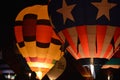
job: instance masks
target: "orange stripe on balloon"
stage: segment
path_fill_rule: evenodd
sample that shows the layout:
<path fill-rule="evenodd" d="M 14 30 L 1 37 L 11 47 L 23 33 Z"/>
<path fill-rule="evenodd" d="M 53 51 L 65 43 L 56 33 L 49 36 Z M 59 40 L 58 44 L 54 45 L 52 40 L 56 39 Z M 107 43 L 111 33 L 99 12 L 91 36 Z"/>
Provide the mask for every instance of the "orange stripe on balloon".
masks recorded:
<path fill-rule="evenodd" d="M 52 63 L 53 59 L 49 59 L 47 57 L 45 62 L 48 63 Z"/>
<path fill-rule="evenodd" d="M 78 34 L 80 42 L 80 43 L 83 49 L 83 51 L 85 55 L 85 57 L 89 57 L 91 55 L 89 53 L 88 40 L 86 28 L 86 26 L 78 26 L 76 27 L 77 29 Z"/>
<path fill-rule="evenodd" d="M 102 50 L 102 48 L 104 41 L 105 36 L 107 28 L 107 26 L 103 25 L 97 25 L 96 31 L 97 29 L 96 33 L 97 39 L 97 52 L 95 56 L 98 57 L 99 57 Z"/>
<path fill-rule="evenodd" d="M 79 52 L 78 55 L 77 55 L 80 60 L 81 56 Z"/>
<path fill-rule="evenodd" d="M 78 53 L 77 50 L 77 49 L 73 41 L 72 40 L 72 39 L 68 31 L 66 30 L 68 29 L 65 29 L 62 31 L 65 37 L 69 44 L 76 54 Z"/>
<path fill-rule="evenodd" d="M 36 34 L 36 39 L 38 42 L 45 43 L 50 43 L 52 35 L 52 27 L 45 25 L 37 25 Z"/>
<path fill-rule="evenodd" d="M 22 26 L 15 26 L 14 28 L 16 40 L 18 43 L 21 42 L 25 41 L 23 39 L 22 29 Z"/>

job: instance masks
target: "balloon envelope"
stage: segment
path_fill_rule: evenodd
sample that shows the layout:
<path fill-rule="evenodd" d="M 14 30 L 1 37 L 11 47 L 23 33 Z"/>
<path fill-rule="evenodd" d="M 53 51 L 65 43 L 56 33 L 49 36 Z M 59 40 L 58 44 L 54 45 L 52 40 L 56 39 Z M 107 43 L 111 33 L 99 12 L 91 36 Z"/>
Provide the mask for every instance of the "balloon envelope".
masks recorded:
<path fill-rule="evenodd" d="M 62 56 L 58 62 L 56 62 L 56 63 L 52 69 L 47 73 L 47 75 L 50 79 L 51 80 L 56 80 L 64 71 L 66 67 L 66 60 L 64 56 L 63 57 Z"/>
<path fill-rule="evenodd" d="M 88 58 L 101 58 L 110 59 L 119 48 L 120 46 L 120 15 L 115 15 L 120 13 L 120 8 L 118 5 L 117 1 L 112 1 L 110 2 L 106 0 L 97 1 L 85 0 L 51 0 L 48 6 L 49 17 L 50 17 L 51 22 L 55 29 L 56 30 L 66 46 L 67 46 L 67 49 L 75 59 Z"/>
<path fill-rule="evenodd" d="M 54 65 L 60 58 L 63 54 L 61 51 L 61 42 L 59 38 L 54 31 L 50 24 L 48 15 L 47 10 L 47 5 L 32 5 L 34 6 L 29 6 L 25 8 L 21 11 L 20 12 L 17 16 L 15 20 L 15 25 L 14 30 L 17 43 L 16 44 L 20 52 L 26 60 L 32 71 L 35 71 L 38 75 L 39 78 L 40 74 L 42 78 Z"/>

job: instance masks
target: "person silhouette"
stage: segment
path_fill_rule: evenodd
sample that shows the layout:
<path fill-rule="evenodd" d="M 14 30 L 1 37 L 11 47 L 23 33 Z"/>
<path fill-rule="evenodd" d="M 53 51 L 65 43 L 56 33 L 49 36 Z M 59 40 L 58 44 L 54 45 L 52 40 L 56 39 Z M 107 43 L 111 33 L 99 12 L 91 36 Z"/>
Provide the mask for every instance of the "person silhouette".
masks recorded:
<path fill-rule="evenodd" d="M 37 76 L 36 73 L 34 71 L 32 71 L 30 80 L 40 80 L 35 77 Z"/>

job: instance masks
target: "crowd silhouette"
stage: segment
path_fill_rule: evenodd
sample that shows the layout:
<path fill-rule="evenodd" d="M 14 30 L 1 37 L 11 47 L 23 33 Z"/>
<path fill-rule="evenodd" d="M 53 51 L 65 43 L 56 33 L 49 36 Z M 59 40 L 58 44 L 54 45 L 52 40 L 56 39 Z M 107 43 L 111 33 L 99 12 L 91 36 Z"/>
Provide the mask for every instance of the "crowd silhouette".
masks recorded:
<path fill-rule="evenodd" d="M 16 75 L 14 80 L 15 80 L 40 80 L 36 78 L 36 74 L 33 70 L 31 73 L 31 76 L 27 76 L 29 75 L 25 73 L 21 73 L 17 74 Z M 0 80 L 12 80 L 14 79 L 6 79 L 4 75 L 2 74 L 0 74 Z"/>

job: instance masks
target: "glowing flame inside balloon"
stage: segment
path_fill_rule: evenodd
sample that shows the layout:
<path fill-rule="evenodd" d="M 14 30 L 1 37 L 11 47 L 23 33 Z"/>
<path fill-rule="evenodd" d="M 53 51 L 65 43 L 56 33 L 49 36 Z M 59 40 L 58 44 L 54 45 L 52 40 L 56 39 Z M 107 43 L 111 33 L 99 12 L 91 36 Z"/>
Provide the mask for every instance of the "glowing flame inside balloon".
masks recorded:
<path fill-rule="evenodd" d="M 37 74 L 39 79 L 41 80 L 42 78 L 42 73 L 43 72 L 39 71 L 35 73 Z"/>

